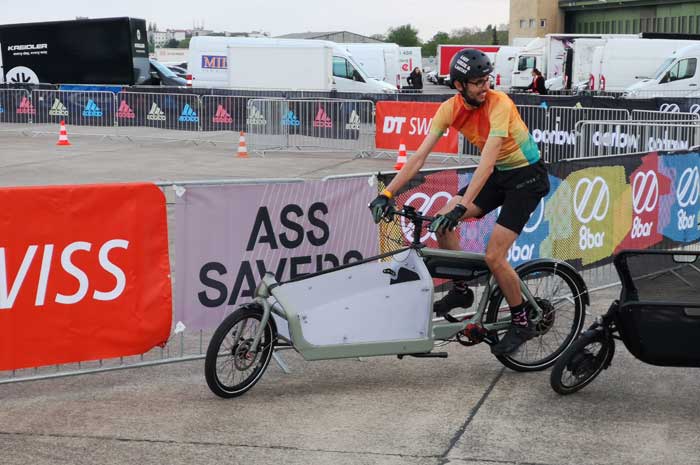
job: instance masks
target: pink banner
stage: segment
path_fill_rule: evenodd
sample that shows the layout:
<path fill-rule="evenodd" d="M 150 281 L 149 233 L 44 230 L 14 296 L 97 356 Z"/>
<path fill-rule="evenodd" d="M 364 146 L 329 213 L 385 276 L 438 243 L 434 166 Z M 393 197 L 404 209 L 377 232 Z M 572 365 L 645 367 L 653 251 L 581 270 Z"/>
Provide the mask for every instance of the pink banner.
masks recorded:
<path fill-rule="evenodd" d="M 345 180 L 279 184 L 202 186 L 188 186 L 176 204 L 176 287 L 175 320 L 194 330 L 214 328 L 231 311 L 241 304 L 251 300 L 255 287 L 265 272 L 272 272 L 281 281 L 356 261 L 378 253 L 377 231 L 366 206 L 376 194 L 376 189 L 369 185 L 366 178 Z"/>

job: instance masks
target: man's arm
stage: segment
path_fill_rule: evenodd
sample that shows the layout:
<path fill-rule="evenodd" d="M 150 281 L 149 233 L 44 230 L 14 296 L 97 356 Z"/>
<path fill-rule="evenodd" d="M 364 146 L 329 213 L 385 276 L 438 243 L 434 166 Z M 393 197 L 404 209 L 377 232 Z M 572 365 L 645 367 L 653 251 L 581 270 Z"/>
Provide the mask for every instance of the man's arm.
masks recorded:
<path fill-rule="evenodd" d="M 479 163 L 476 169 L 465 193 L 460 203 L 464 206 L 470 205 L 483 187 L 495 168 L 495 164 L 503 141 L 503 137 L 490 136 L 487 140 L 482 151 Z"/>
<path fill-rule="evenodd" d="M 394 194 L 417 174 L 424 164 L 426 159 L 442 136 L 437 134 L 429 133 L 424 140 L 416 152 L 412 156 L 408 157 L 407 163 L 405 165 L 393 179 L 387 187 L 388 191 Z"/>

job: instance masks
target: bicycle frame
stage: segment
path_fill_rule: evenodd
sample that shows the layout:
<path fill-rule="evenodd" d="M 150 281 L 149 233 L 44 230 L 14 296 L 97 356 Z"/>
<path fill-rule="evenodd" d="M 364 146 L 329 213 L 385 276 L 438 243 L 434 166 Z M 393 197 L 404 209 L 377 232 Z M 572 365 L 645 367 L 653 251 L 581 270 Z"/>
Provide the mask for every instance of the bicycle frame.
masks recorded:
<path fill-rule="evenodd" d="M 287 323 L 292 346 L 307 360 L 315 360 L 390 355 L 425 353 L 433 350 L 435 342 L 447 340 L 464 331 L 469 324 L 480 324 L 490 302 L 499 288 L 495 279 L 490 273 L 483 293 L 474 314 L 470 318 L 457 322 L 451 322 L 432 317 L 433 286 L 432 279 L 424 260 L 431 257 L 442 258 L 480 264 L 486 269 L 485 258 L 483 254 L 427 248 L 414 240 L 410 247 L 386 254 L 372 257 L 358 262 L 309 275 L 284 283 L 278 283 L 271 273 L 266 274 L 257 289 L 255 301 L 264 309 L 263 318 L 250 350 L 256 350 L 262 336 L 262 332 L 272 314 L 276 315 Z M 427 327 L 423 333 L 409 337 L 384 340 L 355 342 L 346 340 L 333 344 L 313 344 L 305 335 L 302 325 L 308 322 L 305 315 L 291 307 L 298 307 L 295 302 L 290 302 L 290 296 L 280 292 L 288 283 L 299 283 L 312 280 L 322 275 L 337 274 L 334 278 L 341 279 L 351 276 L 347 271 L 366 264 L 366 268 L 388 266 L 377 261 L 382 258 L 393 257 L 407 252 L 406 257 L 392 263 L 408 263 L 416 268 L 416 272 L 423 277 L 423 281 L 414 281 L 422 286 L 421 291 L 429 296 L 422 310 L 414 310 L 414 317 L 422 311 Z M 521 280 L 521 289 L 524 296 L 535 309 L 533 319 L 535 323 L 541 319 L 542 311 L 525 284 Z M 482 325 L 488 332 L 506 329 L 510 323 L 510 315 L 494 323 Z M 268 301 L 271 296 L 278 301 L 272 304 Z"/>

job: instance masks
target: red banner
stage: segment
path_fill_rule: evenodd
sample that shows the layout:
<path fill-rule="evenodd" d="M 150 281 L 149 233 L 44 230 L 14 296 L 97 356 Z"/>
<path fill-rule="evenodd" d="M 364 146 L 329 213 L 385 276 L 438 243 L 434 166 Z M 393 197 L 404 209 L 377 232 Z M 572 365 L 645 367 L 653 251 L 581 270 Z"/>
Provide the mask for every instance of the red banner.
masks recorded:
<path fill-rule="evenodd" d="M 0 189 L 0 221 L 3 231 L 0 241 L 0 370 L 7 370 L 140 354 L 166 342 L 170 333 L 172 305 L 165 198 L 162 192 L 153 184 L 108 185 L 6 188 Z"/>
<path fill-rule="evenodd" d="M 376 148 L 397 151 L 400 143 L 404 143 L 408 151 L 416 151 L 429 132 L 432 119 L 439 107 L 440 103 L 410 102 L 381 102 L 376 103 Z M 458 153 L 458 133 L 450 127 L 432 151 L 434 152 L 456 154 Z"/>

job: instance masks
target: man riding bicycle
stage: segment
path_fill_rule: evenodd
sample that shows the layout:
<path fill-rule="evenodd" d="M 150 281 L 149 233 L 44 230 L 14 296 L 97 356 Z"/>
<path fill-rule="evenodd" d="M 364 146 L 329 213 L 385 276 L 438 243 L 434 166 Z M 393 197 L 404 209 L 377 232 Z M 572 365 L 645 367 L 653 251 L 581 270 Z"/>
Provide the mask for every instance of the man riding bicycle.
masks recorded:
<path fill-rule="evenodd" d="M 460 250 L 459 239 L 456 229 L 461 219 L 482 217 L 500 206 L 501 210 L 487 245 L 485 255 L 486 262 L 508 302 L 512 318 L 508 331 L 499 342 L 491 347 L 493 353 L 499 355 L 509 354 L 536 335 L 521 293 L 517 274 L 507 260 L 507 253 L 541 200 L 549 191 L 548 175 L 537 146 L 521 118 L 513 101 L 504 93 L 490 90 L 488 78 L 494 67 L 482 51 L 466 49 L 457 53 L 451 63 L 450 78 L 459 93 L 441 104 L 433 119 L 430 131 L 419 148 L 381 194 L 369 204 L 375 223 L 388 213 L 395 194 L 418 173 L 432 150 L 448 128 L 456 129 L 481 151 L 480 161 L 468 185 L 461 189 L 439 212 L 429 230 L 436 233 L 439 247 L 445 249 Z M 468 308 L 473 302 L 473 293 L 464 281 L 455 281 L 452 289 L 441 299 L 435 302 L 434 309 L 439 316 L 444 316 L 455 307 Z"/>

